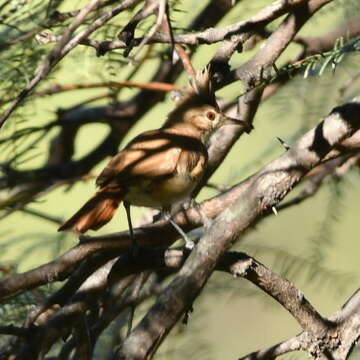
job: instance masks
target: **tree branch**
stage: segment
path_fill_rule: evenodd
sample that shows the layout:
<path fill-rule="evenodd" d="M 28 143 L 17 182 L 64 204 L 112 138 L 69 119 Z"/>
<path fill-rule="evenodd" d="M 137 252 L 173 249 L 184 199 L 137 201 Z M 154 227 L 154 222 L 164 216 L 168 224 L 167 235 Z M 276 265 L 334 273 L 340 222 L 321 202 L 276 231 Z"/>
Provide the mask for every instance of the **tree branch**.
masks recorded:
<path fill-rule="evenodd" d="M 0 206 L 12 206 L 15 202 L 19 202 L 23 205 L 44 191 L 67 178 L 76 179 L 88 174 L 95 165 L 108 156 L 116 154 L 119 144 L 127 132 L 147 111 L 164 98 L 163 93 L 153 93 L 143 90 L 127 102 L 118 102 L 114 105 L 85 108 L 77 107 L 68 112 L 63 111 L 57 123 L 62 127 L 60 133 L 53 142 L 50 151 L 48 164 L 38 169 L 20 172 L 11 170 L 0 180 L 0 187 L 7 188 L 11 183 L 12 191 L 3 197 L 7 200 L 2 202 Z M 96 148 L 79 160 L 71 161 L 74 151 L 74 143 L 77 131 L 82 123 L 99 122 L 108 122 L 113 129 Z M 181 68 L 178 62 L 173 66 L 169 60 L 163 60 L 157 70 L 151 81 L 173 83 L 180 74 Z M 199 15 L 188 28 L 195 30 L 202 27 L 202 21 L 218 21 L 231 8 L 230 3 L 218 10 L 215 17 L 211 14 L 206 16 Z M 215 0 L 220 2 L 224 0 Z"/>
<path fill-rule="evenodd" d="M 88 14 L 98 7 L 100 0 L 92 0 L 87 6 L 80 11 L 61 37 L 60 41 L 46 57 L 42 64 L 38 68 L 34 77 L 7 109 L 0 117 L 0 129 L 8 118 L 13 112 L 45 77 L 49 74 L 56 64 L 83 40 L 100 27 L 124 10 L 134 6 L 140 0 L 125 0 L 120 4 L 102 14 L 93 24 L 72 38 L 70 37 L 78 27 L 83 24 Z"/>
<path fill-rule="evenodd" d="M 356 98 L 351 103 L 335 108 L 328 117 L 316 127 L 299 139 L 295 146 L 242 184 L 241 193 L 236 201 L 216 218 L 210 228 L 200 240 L 179 272 L 139 324 L 124 342 L 118 354 L 118 359 L 150 359 L 164 338 L 185 311 L 189 308 L 204 286 L 219 260 L 225 252 L 235 241 L 240 239 L 243 232 L 267 209 L 275 205 L 297 184 L 306 173 L 325 159 L 329 159 L 332 149 L 337 148 L 353 136 L 360 127 L 359 117 L 360 105 L 360 98 Z"/>
<path fill-rule="evenodd" d="M 359 149 L 360 143 L 358 117 L 360 113 L 360 105 L 356 97 L 352 102 L 335 108 L 329 116 L 315 128 L 303 136 L 294 147 L 289 150 L 282 156 L 268 165 L 264 169 L 238 185 L 215 197 L 202 203 L 201 209 L 210 218 L 214 218 L 221 213 L 228 214 L 230 203 L 234 206 L 240 201 L 244 201 L 244 205 L 250 206 L 249 213 L 243 217 L 243 221 L 254 221 L 265 211 L 278 203 L 292 187 L 302 179 L 310 169 L 316 166 L 323 161 L 354 151 L 355 146 Z M 65 278 L 78 266 L 83 259 L 93 254 L 109 251 L 115 257 L 126 251 L 130 245 L 130 239 L 128 231 L 116 234 L 93 237 L 82 236 L 82 243 L 54 261 L 26 273 L 13 276 L 0 282 L 0 298 L 5 298 L 34 287 Z M 135 229 L 135 235 L 140 244 L 146 246 L 168 246 L 174 242 L 178 235 L 171 225 L 162 220 L 154 224 Z M 201 217 L 195 209 L 191 209 L 184 213 L 179 213 L 174 220 L 187 232 L 201 225 Z M 240 231 L 244 231 L 251 223 L 243 223 Z"/>
<path fill-rule="evenodd" d="M 238 359 L 239 360 L 269 360 L 274 359 L 279 356 L 290 352 L 302 349 L 302 343 L 306 340 L 306 336 L 303 332 L 301 334 L 266 349 L 260 350 L 249 354 Z"/>
<path fill-rule="evenodd" d="M 157 43 L 163 43 L 170 44 L 174 41 L 176 43 L 195 46 L 202 44 L 211 44 L 230 39 L 235 35 L 238 35 L 242 33 L 249 33 L 255 31 L 259 26 L 263 27 L 268 23 L 279 17 L 303 3 L 305 3 L 309 0 L 293 0 L 289 1 L 285 0 L 281 0 L 273 3 L 248 20 L 239 22 L 219 29 L 213 28 L 209 28 L 201 32 L 185 34 L 174 34 L 173 39 L 169 34 L 156 33 L 152 38 L 147 41 L 148 44 Z M 91 39 L 84 39 L 81 44 L 93 47 L 96 49 L 98 54 L 102 55 L 109 51 L 113 50 L 126 48 L 128 45 L 122 40 L 103 41 L 101 42 Z M 143 38 L 134 38 L 131 42 L 131 47 L 139 46 L 143 40 Z M 58 41 L 55 36 L 52 41 Z"/>
<path fill-rule="evenodd" d="M 238 102 L 238 114 L 241 120 L 250 125 L 252 124 L 258 108 L 263 91 L 263 86 L 257 86 L 257 82 L 261 79 L 263 70 L 273 64 L 283 51 L 289 44 L 304 24 L 312 16 L 323 6 L 333 0 L 312 0 L 303 4 L 296 2 L 296 6 L 292 13 L 290 13 L 278 28 L 266 42 L 264 46 L 246 63 L 237 69 L 231 72 L 223 81 L 219 87 L 229 83 L 239 78 L 244 84 L 245 90 L 245 94 L 239 97 Z M 224 159 L 237 140 L 246 132 L 246 128 L 239 126 L 229 126 L 221 129 L 213 136 L 208 150 L 209 154 L 209 159 L 206 173 L 201 182 L 194 191 L 196 195 L 201 188 L 209 179 Z M 219 68 L 219 62 L 229 61 L 228 60 L 232 53 L 229 49 L 220 49 L 212 60 Z"/>

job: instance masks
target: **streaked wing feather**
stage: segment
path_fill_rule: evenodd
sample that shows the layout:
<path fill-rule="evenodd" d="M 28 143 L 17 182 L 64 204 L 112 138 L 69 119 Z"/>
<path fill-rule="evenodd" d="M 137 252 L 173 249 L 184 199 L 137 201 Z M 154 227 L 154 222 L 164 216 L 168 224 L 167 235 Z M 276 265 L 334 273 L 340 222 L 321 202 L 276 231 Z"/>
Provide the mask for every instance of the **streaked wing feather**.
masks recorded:
<path fill-rule="evenodd" d="M 156 136 L 157 132 L 151 131 L 142 134 L 134 139 L 126 148 L 118 153 L 108 164 L 97 179 L 96 184 L 102 187 L 112 182 L 119 183 L 123 185 L 137 178 L 147 179 L 151 179 L 163 177 L 170 175 L 174 172 L 182 149 L 178 147 L 171 146 L 169 138 L 164 138 L 160 136 Z"/>
<path fill-rule="evenodd" d="M 196 178 L 202 170 L 207 158 L 207 150 L 200 140 L 190 136 L 158 130 L 143 133 L 131 141 L 124 150 L 120 151 L 109 163 L 97 179 L 97 185 L 102 187 L 111 184 L 119 184 L 123 186 L 138 180 L 151 179 L 159 179 L 170 176 L 175 172 L 180 173 L 186 173 L 193 177 L 192 171 Z"/>

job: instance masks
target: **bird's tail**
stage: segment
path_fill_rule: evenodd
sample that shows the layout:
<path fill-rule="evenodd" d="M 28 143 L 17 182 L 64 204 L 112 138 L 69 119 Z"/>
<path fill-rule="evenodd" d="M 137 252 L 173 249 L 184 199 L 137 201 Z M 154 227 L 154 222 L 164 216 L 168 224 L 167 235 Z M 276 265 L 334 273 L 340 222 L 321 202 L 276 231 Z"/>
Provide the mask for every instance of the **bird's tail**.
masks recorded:
<path fill-rule="evenodd" d="M 118 189 L 114 189 L 107 187 L 101 189 L 91 198 L 69 219 L 57 230 L 60 231 L 71 229 L 78 232 L 83 233 L 90 229 L 95 230 L 99 229 L 111 220 L 116 210 L 123 199 L 124 192 Z"/>

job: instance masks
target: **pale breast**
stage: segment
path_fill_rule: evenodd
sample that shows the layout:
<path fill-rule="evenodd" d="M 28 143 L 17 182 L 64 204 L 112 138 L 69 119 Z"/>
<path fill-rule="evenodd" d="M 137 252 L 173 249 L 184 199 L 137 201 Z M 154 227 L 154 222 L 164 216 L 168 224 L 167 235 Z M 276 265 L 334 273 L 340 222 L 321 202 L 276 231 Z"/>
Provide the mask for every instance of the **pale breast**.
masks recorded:
<path fill-rule="evenodd" d="M 190 176 L 177 174 L 172 177 L 155 182 L 153 181 L 145 181 L 141 184 L 138 184 L 133 186 L 129 186 L 128 191 L 125 197 L 125 200 L 132 204 L 137 206 L 154 207 L 166 207 L 172 204 L 185 199 L 189 196 L 196 185 L 196 183 Z"/>
<path fill-rule="evenodd" d="M 189 197 L 202 175 L 207 159 L 207 152 L 206 148 L 199 138 L 194 136 L 188 128 L 182 128 L 181 132 L 176 129 L 163 129 L 145 133 L 135 139 L 111 161 L 98 180 L 98 185 L 120 187 L 126 191 L 125 200 L 134 205 L 150 207 L 166 207 Z"/>

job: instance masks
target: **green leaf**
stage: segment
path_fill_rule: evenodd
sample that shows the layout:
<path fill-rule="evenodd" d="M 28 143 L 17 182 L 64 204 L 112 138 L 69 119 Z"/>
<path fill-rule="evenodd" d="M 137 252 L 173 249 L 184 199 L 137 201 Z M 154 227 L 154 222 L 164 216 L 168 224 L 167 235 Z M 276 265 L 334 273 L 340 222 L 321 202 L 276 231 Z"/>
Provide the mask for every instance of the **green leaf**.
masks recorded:
<path fill-rule="evenodd" d="M 304 75 L 304 79 L 307 79 L 309 75 L 311 70 L 313 67 L 315 63 L 313 62 L 309 62 L 305 69 Z"/>
<path fill-rule="evenodd" d="M 318 74 L 320 76 L 322 75 L 326 68 L 332 60 L 333 59 L 333 55 L 330 55 L 324 62 L 321 67 Z"/>

